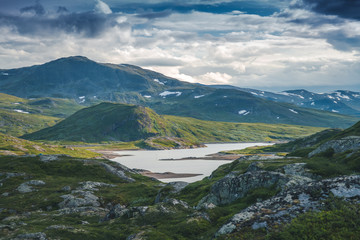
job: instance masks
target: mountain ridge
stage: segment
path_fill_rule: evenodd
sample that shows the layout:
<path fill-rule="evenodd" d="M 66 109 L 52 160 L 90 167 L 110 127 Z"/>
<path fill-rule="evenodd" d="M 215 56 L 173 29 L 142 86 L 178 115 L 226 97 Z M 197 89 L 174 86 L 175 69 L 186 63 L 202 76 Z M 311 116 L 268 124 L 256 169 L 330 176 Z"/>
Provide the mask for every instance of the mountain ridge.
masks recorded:
<path fill-rule="evenodd" d="M 287 103 L 281 103 L 259 97 L 248 92 L 237 89 L 219 89 L 208 86 L 183 82 L 156 72 L 144 69 L 133 65 L 123 64 L 98 63 L 87 58 L 78 56 L 58 59 L 41 65 L 24 68 L 5 70 L 0 70 L 0 88 L 2 92 L 20 97 L 30 98 L 35 97 L 56 97 L 73 99 L 79 104 L 86 106 L 103 101 L 108 101 L 140 105 L 151 108 L 160 114 L 176 115 L 196 118 L 205 120 L 235 122 L 257 122 L 290 124 L 326 127 L 338 127 L 345 128 L 357 122 L 358 118 L 302 107 Z"/>

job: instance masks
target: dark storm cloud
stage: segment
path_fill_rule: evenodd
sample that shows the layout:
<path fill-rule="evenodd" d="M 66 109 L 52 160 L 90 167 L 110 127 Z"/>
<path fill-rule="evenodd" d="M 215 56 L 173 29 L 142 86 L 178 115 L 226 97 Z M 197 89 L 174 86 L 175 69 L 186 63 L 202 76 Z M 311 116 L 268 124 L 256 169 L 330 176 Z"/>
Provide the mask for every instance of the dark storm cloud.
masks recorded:
<path fill-rule="evenodd" d="M 18 33 L 29 35 L 41 35 L 52 34 L 57 31 L 62 31 L 68 33 L 80 34 L 90 38 L 95 37 L 99 35 L 108 28 L 116 24 L 112 17 L 92 11 L 79 13 L 70 13 L 65 6 L 59 6 L 57 10 L 57 15 L 47 15 L 44 7 L 38 2 L 35 5 L 26 7 L 20 9 L 21 14 L 22 13 L 32 12 L 36 14 L 32 16 L 15 15 L 11 15 L 0 13 L 0 26 L 6 26 L 15 27 Z"/>
<path fill-rule="evenodd" d="M 59 6 L 57 9 L 57 13 L 61 14 L 64 13 L 68 13 L 69 12 L 67 8 L 63 6 Z"/>
<path fill-rule="evenodd" d="M 32 14 L 32 12 L 36 14 L 37 15 L 43 15 L 45 14 L 45 10 L 43 6 L 37 1 L 35 5 L 24 7 L 20 9 L 20 12 L 23 13 L 31 12 Z"/>
<path fill-rule="evenodd" d="M 331 15 L 336 15 L 343 18 L 353 19 L 360 20 L 360 1 L 358 0 L 303 0 L 303 3 L 308 7 L 314 11 L 322 14 Z"/>

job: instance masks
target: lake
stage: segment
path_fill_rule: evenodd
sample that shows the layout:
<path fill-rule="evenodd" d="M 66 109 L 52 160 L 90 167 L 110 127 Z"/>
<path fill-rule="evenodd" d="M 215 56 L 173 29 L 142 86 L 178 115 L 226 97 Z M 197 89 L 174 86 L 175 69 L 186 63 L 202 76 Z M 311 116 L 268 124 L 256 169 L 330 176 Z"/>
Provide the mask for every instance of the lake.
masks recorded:
<path fill-rule="evenodd" d="M 202 159 L 190 160 L 162 161 L 159 159 L 178 159 L 190 157 L 194 157 L 199 158 L 204 157 L 207 155 L 229 150 L 242 149 L 253 146 L 259 146 L 270 145 L 270 143 L 221 143 L 217 144 L 206 144 L 207 147 L 203 148 L 187 149 L 161 150 L 140 150 L 116 151 L 115 153 L 122 155 L 130 155 L 114 158 L 112 160 L 120 163 L 130 168 L 144 169 L 153 172 L 157 172 L 164 173 L 162 172 L 184 173 L 203 174 L 199 176 L 183 178 L 174 178 L 160 179 L 160 181 L 165 182 L 179 181 L 192 182 L 198 181 L 209 175 L 221 165 L 232 162 L 228 160 L 200 160 Z"/>

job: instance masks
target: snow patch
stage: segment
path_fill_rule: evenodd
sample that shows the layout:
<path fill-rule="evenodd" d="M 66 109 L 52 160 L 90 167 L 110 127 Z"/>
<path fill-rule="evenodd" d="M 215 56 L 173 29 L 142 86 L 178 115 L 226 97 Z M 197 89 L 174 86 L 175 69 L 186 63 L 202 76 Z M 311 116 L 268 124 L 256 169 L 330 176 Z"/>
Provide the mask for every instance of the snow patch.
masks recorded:
<path fill-rule="evenodd" d="M 350 97 L 346 95 L 341 94 L 341 92 L 335 92 L 338 97 L 339 98 L 341 98 L 345 99 L 350 100 Z M 337 99 L 339 100 L 341 99 L 339 99 Z"/>
<path fill-rule="evenodd" d="M 222 96 L 225 98 L 227 98 L 227 96 Z"/>
<path fill-rule="evenodd" d="M 23 113 L 28 114 L 30 113 L 19 109 L 14 109 L 13 111 L 20 113 Z"/>
<path fill-rule="evenodd" d="M 146 98 L 151 98 L 153 96 L 147 95 L 142 96 Z"/>
<path fill-rule="evenodd" d="M 328 96 L 329 99 L 333 99 L 335 98 L 329 95 Z"/>
<path fill-rule="evenodd" d="M 164 83 L 157 79 L 153 79 L 153 81 L 157 82 L 158 84 L 165 85 Z"/>
<path fill-rule="evenodd" d="M 340 112 L 336 110 L 331 110 L 332 112 L 336 113 Z"/>
<path fill-rule="evenodd" d="M 199 96 L 194 96 L 195 99 L 201 98 L 205 96 L 206 95 L 197 95 Z"/>
<path fill-rule="evenodd" d="M 241 115 L 245 116 L 249 114 L 250 112 L 246 110 L 242 110 L 238 111 L 238 114 Z"/>
<path fill-rule="evenodd" d="M 360 97 L 360 95 L 358 94 L 352 94 L 353 97 L 358 98 Z"/>
<path fill-rule="evenodd" d="M 286 92 L 279 92 L 281 93 L 277 93 L 279 94 L 287 96 L 294 96 L 299 98 L 304 99 L 304 97 L 300 95 Z"/>
<path fill-rule="evenodd" d="M 8 74 L 10 73 L 2 72 L 1 75 L 6 76 L 10 75 Z"/>
<path fill-rule="evenodd" d="M 289 109 L 289 111 L 294 112 L 292 113 L 298 114 L 298 112 L 292 109 Z"/>
<path fill-rule="evenodd" d="M 12 104 L 16 105 L 20 105 L 22 103 L 16 102 Z"/>
<path fill-rule="evenodd" d="M 78 102 L 83 103 L 86 101 L 85 96 L 82 96 L 78 97 L 80 101 Z"/>
<path fill-rule="evenodd" d="M 258 94 L 254 92 L 249 92 L 254 95 L 258 95 Z"/>
<path fill-rule="evenodd" d="M 311 105 L 314 106 L 315 104 L 315 102 L 312 102 Z"/>
<path fill-rule="evenodd" d="M 159 94 L 159 95 L 164 98 L 169 95 L 176 95 L 178 97 L 183 93 L 181 92 L 177 92 L 165 91 Z"/>
<path fill-rule="evenodd" d="M 280 117 L 277 117 L 277 119 L 280 119 Z"/>
<path fill-rule="evenodd" d="M 332 101 L 336 104 L 339 102 L 336 101 Z"/>

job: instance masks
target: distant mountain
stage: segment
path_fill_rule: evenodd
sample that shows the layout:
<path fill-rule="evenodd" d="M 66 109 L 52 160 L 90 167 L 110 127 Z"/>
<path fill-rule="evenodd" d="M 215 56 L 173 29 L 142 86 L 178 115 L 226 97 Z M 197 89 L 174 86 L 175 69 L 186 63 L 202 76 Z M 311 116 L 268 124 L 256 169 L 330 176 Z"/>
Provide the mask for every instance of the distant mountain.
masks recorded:
<path fill-rule="evenodd" d="M 120 65 L 97 63 L 86 58 L 78 57 L 63 58 L 41 65 L 24 68 L 5 70 L 0 70 L 0 86 L 1 92 L 25 98 L 53 97 L 70 98 L 83 105 L 88 106 L 104 101 L 108 101 L 140 105 L 150 107 L 160 114 L 165 114 L 192 117 L 207 120 L 235 122 L 258 122 L 291 124 L 326 127 L 338 127 L 345 128 L 356 122 L 358 118 L 341 115 L 334 112 L 328 112 L 302 108 L 295 100 L 292 104 L 275 102 L 275 97 L 270 100 L 258 93 L 232 87 L 232 89 L 226 88 L 220 89 L 202 85 L 184 82 L 168 77 L 156 72 L 125 64 Z M 289 93 L 277 95 L 288 98 Z"/>
<path fill-rule="evenodd" d="M 339 90 L 329 93 L 314 93 L 303 89 L 297 90 L 290 90 L 277 93 L 270 92 L 253 89 L 244 88 L 240 88 L 232 86 L 222 85 L 216 85 L 212 87 L 223 89 L 235 89 L 247 92 L 255 96 L 265 99 L 278 102 L 284 102 L 294 104 L 298 106 L 303 107 L 321 110 L 353 116 L 360 117 L 360 92 L 349 91 L 345 90 Z"/>
<path fill-rule="evenodd" d="M 167 137 L 180 138 L 192 142 L 237 142 L 242 141 L 246 142 L 261 141 L 285 140 L 308 135 L 323 129 L 319 128 L 276 124 L 243 123 L 213 122 L 174 116 L 166 116 L 158 115 L 151 109 L 134 105 L 107 103 L 106 102 L 80 110 L 71 116 L 52 127 L 46 128 L 34 133 L 24 135 L 23 138 L 31 140 L 54 140 L 77 141 L 90 142 L 113 141 L 132 141 L 156 137 Z"/>

